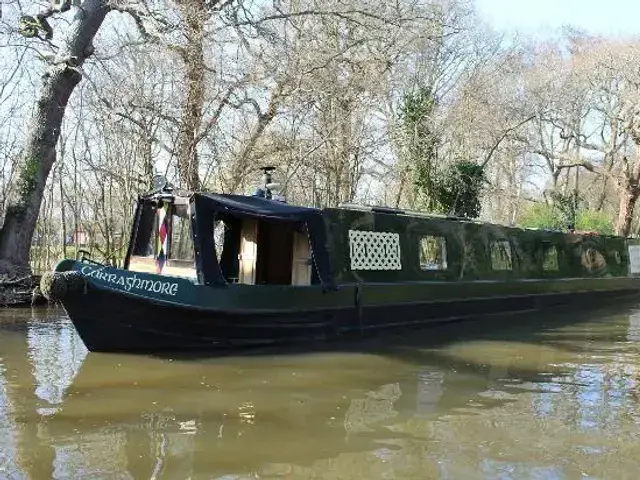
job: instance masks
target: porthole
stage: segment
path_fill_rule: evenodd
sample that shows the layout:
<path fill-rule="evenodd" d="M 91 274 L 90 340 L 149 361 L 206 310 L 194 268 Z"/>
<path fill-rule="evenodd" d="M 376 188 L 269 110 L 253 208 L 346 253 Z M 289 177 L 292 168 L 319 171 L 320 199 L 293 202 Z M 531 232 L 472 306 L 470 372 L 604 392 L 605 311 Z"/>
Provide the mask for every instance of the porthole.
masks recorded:
<path fill-rule="evenodd" d="M 490 246 L 491 254 L 491 264 L 493 270 L 512 270 L 512 259 L 510 243 L 506 240 L 492 241 Z"/>
<path fill-rule="evenodd" d="M 446 270 L 447 268 L 446 238 L 438 236 L 424 236 L 420 239 L 419 248 L 419 252 L 420 268 L 423 270 Z"/>
<path fill-rule="evenodd" d="M 581 262 L 587 271 L 592 272 L 600 270 L 606 268 L 606 261 L 604 257 L 601 252 L 591 247 L 587 247 L 589 248 L 584 249 L 581 256 Z"/>
<path fill-rule="evenodd" d="M 543 262 L 543 271 L 559 271 L 558 258 L 558 254 L 557 249 L 555 245 L 552 245 L 545 249 L 544 253 Z"/>

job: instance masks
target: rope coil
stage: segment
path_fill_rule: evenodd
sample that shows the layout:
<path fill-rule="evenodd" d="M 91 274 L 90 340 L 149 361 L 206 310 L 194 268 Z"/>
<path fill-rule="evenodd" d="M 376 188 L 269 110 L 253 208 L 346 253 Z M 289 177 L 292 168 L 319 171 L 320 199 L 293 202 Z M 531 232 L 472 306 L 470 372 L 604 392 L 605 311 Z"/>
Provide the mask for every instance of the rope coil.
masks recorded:
<path fill-rule="evenodd" d="M 42 276 L 40 284 L 40 289 L 43 296 L 48 300 L 53 302 L 62 301 L 72 296 L 85 293 L 86 289 L 86 279 L 82 273 L 75 271 L 67 271 L 65 272 L 47 272 Z"/>

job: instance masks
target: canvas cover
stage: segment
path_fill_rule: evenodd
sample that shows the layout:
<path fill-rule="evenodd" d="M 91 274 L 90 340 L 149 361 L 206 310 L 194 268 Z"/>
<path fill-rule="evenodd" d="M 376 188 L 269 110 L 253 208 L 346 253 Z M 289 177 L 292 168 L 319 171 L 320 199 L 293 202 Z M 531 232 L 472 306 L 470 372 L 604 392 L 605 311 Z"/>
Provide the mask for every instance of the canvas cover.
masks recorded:
<path fill-rule="evenodd" d="M 205 233 L 213 231 L 214 221 L 221 220 L 252 219 L 293 224 L 305 228 L 309 235 L 312 257 L 320 282 L 324 288 L 333 289 L 334 285 L 328 249 L 327 237 L 322 212 L 317 209 L 291 205 L 281 202 L 263 198 L 228 194 L 194 193 L 191 197 L 191 208 L 194 231 L 199 233 L 195 237 L 196 254 L 199 270 L 205 277 L 199 280 L 205 284 L 219 284 L 226 283 L 217 260 L 213 235 Z"/>

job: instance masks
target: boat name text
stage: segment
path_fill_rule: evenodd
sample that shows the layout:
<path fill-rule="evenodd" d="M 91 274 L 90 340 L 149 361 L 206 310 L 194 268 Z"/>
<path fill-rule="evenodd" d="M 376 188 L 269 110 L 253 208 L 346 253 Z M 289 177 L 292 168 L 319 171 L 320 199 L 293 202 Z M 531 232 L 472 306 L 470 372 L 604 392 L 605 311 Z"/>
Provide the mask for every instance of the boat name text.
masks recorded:
<path fill-rule="evenodd" d="M 105 272 L 102 268 L 95 269 L 89 266 L 83 266 L 81 271 L 84 275 L 115 285 L 122 286 L 128 292 L 132 290 L 139 290 L 175 296 L 178 291 L 178 283 L 173 282 L 147 279 L 138 278 L 136 274 L 132 276 L 125 276 L 114 273 Z"/>

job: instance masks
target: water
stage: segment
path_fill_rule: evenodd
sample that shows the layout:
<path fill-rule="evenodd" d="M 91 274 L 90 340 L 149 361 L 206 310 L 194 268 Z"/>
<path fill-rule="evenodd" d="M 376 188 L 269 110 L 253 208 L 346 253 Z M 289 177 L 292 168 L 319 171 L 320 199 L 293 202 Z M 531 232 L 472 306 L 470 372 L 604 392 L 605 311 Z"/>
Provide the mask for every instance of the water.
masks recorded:
<path fill-rule="evenodd" d="M 351 345 L 342 345 L 331 351 L 286 352 L 280 355 L 260 354 L 219 358 L 161 358 L 88 353 L 61 310 L 0 310 L 0 478 L 218 479 L 511 479 L 636 478 L 640 453 L 640 306 L 622 305 L 612 309 L 531 317 L 518 316 L 479 324 L 461 324 Z"/>

